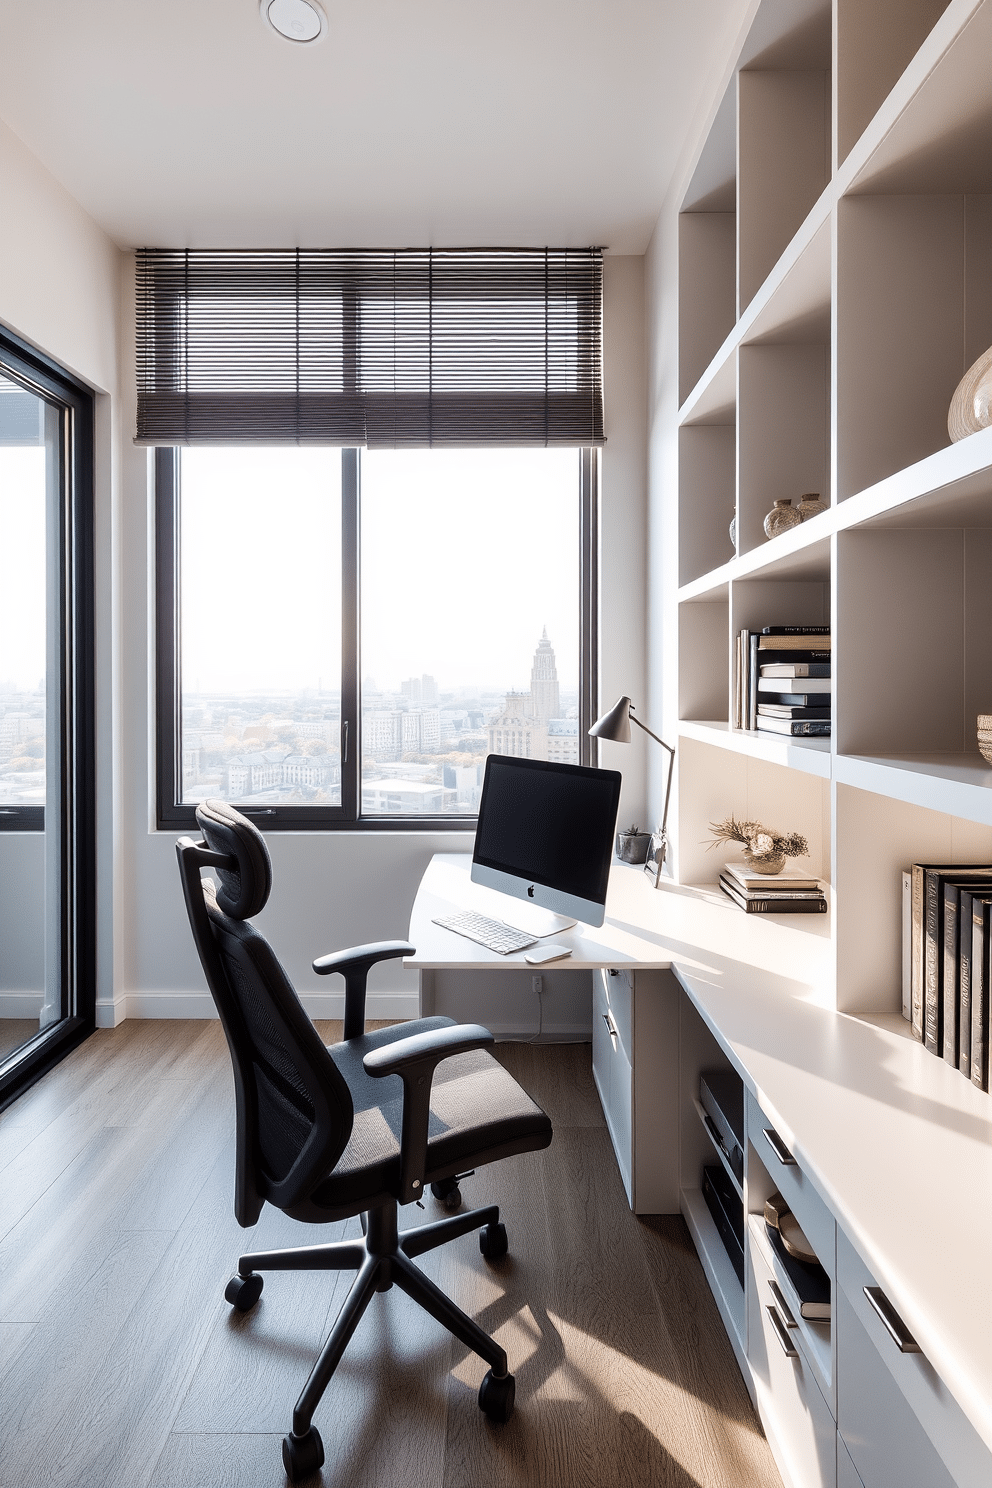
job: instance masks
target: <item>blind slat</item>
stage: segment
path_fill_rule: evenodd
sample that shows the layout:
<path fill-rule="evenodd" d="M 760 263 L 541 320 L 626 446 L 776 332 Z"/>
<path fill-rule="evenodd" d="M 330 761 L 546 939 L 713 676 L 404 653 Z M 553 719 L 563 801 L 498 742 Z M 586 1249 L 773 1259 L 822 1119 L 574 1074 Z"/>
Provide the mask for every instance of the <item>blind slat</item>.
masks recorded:
<path fill-rule="evenodd" d="M 256 442 L 393 447 L 515 445 L 600 445 L 604 442 L 602 375 L 602 255 L 599 250 L 189 251 L 144 249 L 137 254 L 137 444 Z"/>

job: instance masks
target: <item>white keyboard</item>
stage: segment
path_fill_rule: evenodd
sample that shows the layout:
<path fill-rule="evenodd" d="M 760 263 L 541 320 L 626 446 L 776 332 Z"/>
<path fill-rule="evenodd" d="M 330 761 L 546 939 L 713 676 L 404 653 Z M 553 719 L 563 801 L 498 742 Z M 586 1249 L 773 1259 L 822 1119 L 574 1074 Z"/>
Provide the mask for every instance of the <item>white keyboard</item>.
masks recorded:
<path fill-rule="evenodd" d="M 538 938 L 499 921 L 491 919 L 477 912 L 466 911 L 454 915 L 434 918 L 433 923 L 453 931 L 501 955 L 506 955 L 535 944 Z"/>

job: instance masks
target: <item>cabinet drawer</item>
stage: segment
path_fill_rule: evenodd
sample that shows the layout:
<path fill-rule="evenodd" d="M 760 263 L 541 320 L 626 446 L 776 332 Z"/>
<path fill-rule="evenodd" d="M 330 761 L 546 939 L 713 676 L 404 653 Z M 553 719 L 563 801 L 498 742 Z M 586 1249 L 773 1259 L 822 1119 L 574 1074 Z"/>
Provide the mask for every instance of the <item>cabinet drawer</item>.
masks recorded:
<path fill-rule="evenodd" d="M 867 1487 L 910 1482 L 922 1488 L 957 1484 L 959 1488 L 987 1488 L 992 1481 L 992 1456 L 922 1352 L 902 1352 L 863 1290 L 879 1285 L 843 1232 L 838 1235 L 838 1300 L 841 1306 L 838 1336 L 838 1424 Z M 858 1393 L 868 1379 L 874 1381 L 870 1389 L 887 1402 L 888 1435 L 915 1447 L 904 1459 L 909 1465 L 902 1477 L 886 1476 L 884 1464 L 876 1464 L 872 1454 L 879 1428 L 872 1394 L 871 1420 L 865 1420 L 864 1396 Z M 882 1287 L 880 1300 L 884 1308 L 887 1299 Z M 918 1465 L 926 1462 L 928 1477 Z M 895 1447 L 892 1461 L 901 1460 Z"/>
<path fill-rule="evenodd" d="M 604 979 L 607 1001 L 619 1041 L 629 1062 L 633 1061 L 633 992 L 634 988 L 633 973 L 625 969 L 604 972 Z"/>
<path fill-rule="evenodd" d="M 837 1447 L 837 1488 L 865 1488 L 863 1481 L 857 1471 L 842 1439 L 838 1434 Z"/>
<path fill-rule="evenodd" d="M 607 991 L 607 973 L 597 971 L 594 975 L 593 1018 L 593 1073 L 628 1199 L 632 1202 L 633 1153 L 632 1124 L 633 1080 L 631 1063 L 618 1036 Z"/>
<path fill-rule="evenodd" d="M 773 1124 L 764 1114 L 754 1097 L 748 1092 L 746 1108 L 747 1137 L 772 1181 L 788 1204 L 813 1247 L 821 1264 L 833 1282 L 836 1276 L 835 1257 L 835 1222 L 829 1210 L 775 1129 Z"/>
<path fill-rule="evenodd" d="M 818 1387 L 816 1377 L 771 1297 L 769 1283 L 774 1279 L 762 1254 L 752 1245 L 748 1295 L 748 1357 L 764 1424 L 792 1483 L 808 1488 L 832 1488 L 836 1481 L 836 1431 L 833 1417 Z"/>
<path fill-rule="evenodd" d="M 836 1307 L 838 1336 L 838 1429 L 866 1488 L 935 1488 L 954 1488 L 954 1480 L 882 1361 L 857 1316 L 846 1292 L 839 1288 Z"/>

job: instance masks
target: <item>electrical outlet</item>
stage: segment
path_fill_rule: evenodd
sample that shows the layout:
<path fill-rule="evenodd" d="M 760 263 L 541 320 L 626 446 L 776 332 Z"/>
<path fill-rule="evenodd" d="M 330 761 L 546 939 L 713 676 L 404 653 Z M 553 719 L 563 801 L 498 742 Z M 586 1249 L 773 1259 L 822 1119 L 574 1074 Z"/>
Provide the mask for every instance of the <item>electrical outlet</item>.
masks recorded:
<path fill-rule="evenodd" d="M 543 977 L 540 975 L 534 975 L 532 978 L 532 989 L 535 995 L 539 997 L 543 994 Z"/>

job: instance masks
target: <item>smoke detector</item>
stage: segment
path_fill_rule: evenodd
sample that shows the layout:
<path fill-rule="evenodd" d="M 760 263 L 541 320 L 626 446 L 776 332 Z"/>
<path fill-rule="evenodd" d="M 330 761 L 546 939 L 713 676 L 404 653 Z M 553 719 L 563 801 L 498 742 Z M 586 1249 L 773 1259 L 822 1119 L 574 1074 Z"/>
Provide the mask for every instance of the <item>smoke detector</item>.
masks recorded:
<path fill-rule="evenodd" d="M 264 22 L 281 37 L 296 44 L 306 44 L 318 41 L 326 31 L 327 24 L 326 15 L 317 0 L 261 0 L 260 12 Z"/>

